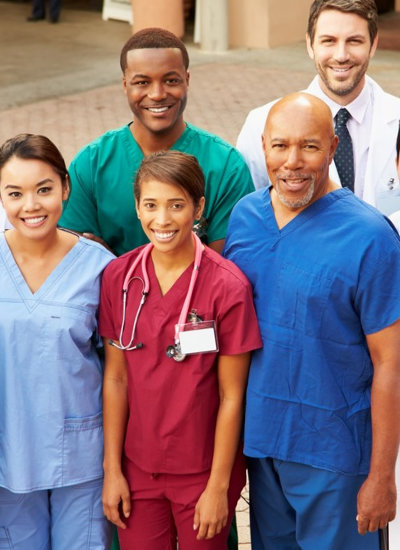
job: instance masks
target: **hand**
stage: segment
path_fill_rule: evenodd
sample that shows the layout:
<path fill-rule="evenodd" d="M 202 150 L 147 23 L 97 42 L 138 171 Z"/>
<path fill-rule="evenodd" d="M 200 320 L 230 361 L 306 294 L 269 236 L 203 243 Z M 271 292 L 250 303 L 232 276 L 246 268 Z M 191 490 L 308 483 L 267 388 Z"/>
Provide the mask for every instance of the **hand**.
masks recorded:
<path fill-rule="evenodd" d="M 193 528 L 198 531 L 197 538 L 198 540 L 205 539 L 210 539 L 221 532 L 224 527 L 226 526 L 228 518 L 228 505 L 227 492 L 206 488 L 204 492 L 201 495 L 195 507 L 194 522 Z"/>
<path fill-rule="evenodd" d="M 361 487 L 357 499 L 357 512 L 358 531 L 362 536 L 368 532 L 373 532 L 380 528 L 384 528 L 388 522 L 395 518 L 396 510 L 396 488 L 394 480 L 389 482 L 376 479 L 372 479 L 368 477 Z"/>
<path fill-rule="evenodd" d="M 124 518 L 128 518 L 130 516 L 131 508 L 130 489 L 126 480 L 122 473 L 106 474 L 104 478 L 102 495 L 103 511 L 108 520 L 115 524 L 119 528 L 126 529 L 126 525 L 121 518 L 121 511 Z"/>

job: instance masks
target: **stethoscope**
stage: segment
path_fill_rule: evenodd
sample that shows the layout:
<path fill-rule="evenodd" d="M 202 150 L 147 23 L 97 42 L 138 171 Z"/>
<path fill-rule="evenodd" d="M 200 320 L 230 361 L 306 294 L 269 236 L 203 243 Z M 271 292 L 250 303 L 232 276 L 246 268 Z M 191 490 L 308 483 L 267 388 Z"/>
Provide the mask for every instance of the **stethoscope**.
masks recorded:
<path fill-rule="evenodd" d="M 143 348 L 144 344 L 142 343 L 133 344 L 135 337 L 137 325 L 140 313 L 145 302 L 150 289 L 150 284 L 146 266 L 148 257 L 153 248 L 153 244 L 149 243 L 141 251 L 129 269 L 123 283 L 122 292 L 122 320 L 118 344 L 110 340 L 110 344 L 124 351 L 130 351 Z M 186 322 L 195 285 L 198 276 L 203 250 L 203 246 L 198 236 L 193 232 L 193 237 L 195 241 L 195 259 L 188 290 L 184 303 L 181 310 L 178 323 L 175 327 L 174 344 L 167 347 L 166 353 L 168 357 L 178 361 L 184 361 L 185 355 L 180 351 L 179 327 Z M 142 289 L 140 302 L 134 320 L 130 340 L 125 346 L 123 342 L 123 335 L 126 323 L 127 297 L 129 284 L 136 279 L 142 282 Z M 135 270 L 141 262 L 141 267 L 143 279 L 137 276 L 133 276 Z"/>

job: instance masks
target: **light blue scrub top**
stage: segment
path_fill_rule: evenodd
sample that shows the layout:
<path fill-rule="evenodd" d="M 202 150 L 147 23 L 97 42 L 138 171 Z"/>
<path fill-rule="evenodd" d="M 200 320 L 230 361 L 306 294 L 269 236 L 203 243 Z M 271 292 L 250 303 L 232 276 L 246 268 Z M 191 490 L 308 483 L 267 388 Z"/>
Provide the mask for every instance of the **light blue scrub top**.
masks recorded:
<path fill-rule="evenodd" d="M 384 329 L 400 318 L 400 243 L 398 235 L 388 221 L 373 208 L 357 198 L 348 189 L 339 189 L 324 196 L 297 215 L 292 221 L 279 230 L 271 204 L 269 187 L 243 198 L 232 213 L 224 252 L 248 277 L 253 287 L 255 304 L 264 347 L 253 352 L 246 402 L 245 441 L 245 454 L 256 458 L 271 457 L 351 475 L 368 474 L 371 448 L 370 392 L 373 370 L 365 336 Z"/>
<path fill-rule="evenodd" d="M 81 238 L 55 268 L 37 292 L 32 293 L 19 270 L 3 234 L 0 237 L 0 486 L 17 493 L 71 485 L 102 477 L 103 440 L 102 431 L 102 366 L 96 352 L 97 311 L 99 299 L 101 272 L 114 256 L 98 244 Z"/>

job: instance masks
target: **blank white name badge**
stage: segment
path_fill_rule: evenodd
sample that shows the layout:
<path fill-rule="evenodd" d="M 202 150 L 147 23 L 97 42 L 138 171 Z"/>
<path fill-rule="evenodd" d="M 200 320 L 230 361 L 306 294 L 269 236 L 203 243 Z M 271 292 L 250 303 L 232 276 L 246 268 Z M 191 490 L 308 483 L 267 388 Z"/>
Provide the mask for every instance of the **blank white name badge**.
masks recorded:
<path fill-rule="evenodd" d="M 182 354 L 186 355 L 198 353 L 218 352 L 218 344 L 216 330 L 216 325 L 214 320 L 210 320 L 208 321 L 204 321 L 192 322 L 179 325 L 178 324 L 180 347 Z"/>

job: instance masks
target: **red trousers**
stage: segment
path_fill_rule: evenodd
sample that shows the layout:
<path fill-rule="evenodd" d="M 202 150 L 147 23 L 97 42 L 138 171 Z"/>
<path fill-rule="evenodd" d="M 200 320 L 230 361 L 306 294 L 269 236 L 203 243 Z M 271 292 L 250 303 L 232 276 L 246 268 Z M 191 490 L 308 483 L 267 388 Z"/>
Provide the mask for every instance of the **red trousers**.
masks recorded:
<path fill-rule="evenodd" d="M 196 540 L 197 532 L 193 530 L 194 511 L 198 500 L 205 488 L 209 477 L 209 471 L 198 474 L 150 474 L 143 471 L 130 462 L 126 466 L 126 474 L 130 484 L 132 505 L 130 518 L 126 521 L 127 529 L 118 529 L 118 534 L 121 550 L 176 550 L 176 538 L 179 544 L 179 550 L 226 550 L 229 531 L 236 505 L 246 481 L 245 474 L 245 458 L 240 454 L 237 459 L 232 472 L 228 495 L 229 515 L 227 524 L 220 534 L 208 540 Z"/>

